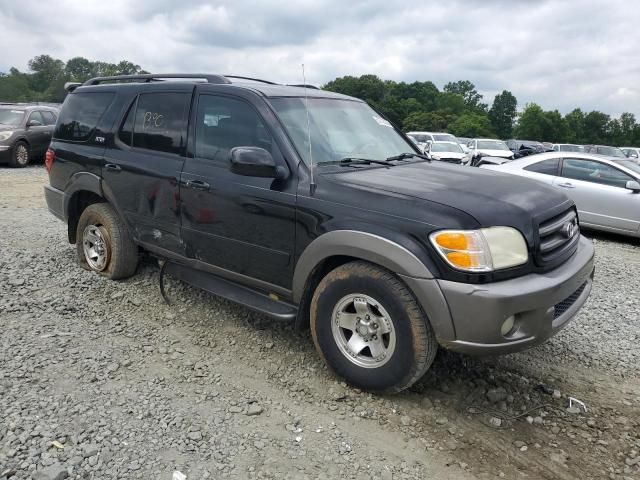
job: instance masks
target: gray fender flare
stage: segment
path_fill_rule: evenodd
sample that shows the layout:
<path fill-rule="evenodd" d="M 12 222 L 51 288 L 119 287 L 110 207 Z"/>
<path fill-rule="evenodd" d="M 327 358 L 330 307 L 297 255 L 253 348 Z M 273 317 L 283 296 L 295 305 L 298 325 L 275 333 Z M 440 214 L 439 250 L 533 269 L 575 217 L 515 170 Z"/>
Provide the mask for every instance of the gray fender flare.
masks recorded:
<path fill-rule="evenodd" d="M 375 263 L 397 274 L 413 292 L 427 314 L 439 342 L 445 342 L 455 338 L 455 332 L 447 303 L 433 274 L 416 255 L 401 245 L 386 238 L 366 232 L 349 230 L 337 230 L 323 234 L 310 243 L 300 256 L 294 272 L 292 295 L 294 303 L 299 304 L 303 298 L 307 281 L 313 271 L 323 260 L 332 256 L 350 256 Z"/>

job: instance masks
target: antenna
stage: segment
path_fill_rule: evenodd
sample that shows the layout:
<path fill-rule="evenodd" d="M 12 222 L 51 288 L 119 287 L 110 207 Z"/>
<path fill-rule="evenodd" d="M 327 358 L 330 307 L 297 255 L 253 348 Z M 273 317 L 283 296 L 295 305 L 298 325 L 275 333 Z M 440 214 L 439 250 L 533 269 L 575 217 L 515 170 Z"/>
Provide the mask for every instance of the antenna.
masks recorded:
<path fill-rule="evenodd" d="M 310 122 L 308 104 L 308 99 L 305 72 L 305 67 L 303 62 L 302 67 L 302 72 L 304 89 L 305 99 L 305 105 L 307 124 L 308 143 L 309 147 L 310 171 L 310 195 L 314 194 L 316 187 L 314 180 L 314 165 L 312 153 L 311 135 L 310 128 Z"/>

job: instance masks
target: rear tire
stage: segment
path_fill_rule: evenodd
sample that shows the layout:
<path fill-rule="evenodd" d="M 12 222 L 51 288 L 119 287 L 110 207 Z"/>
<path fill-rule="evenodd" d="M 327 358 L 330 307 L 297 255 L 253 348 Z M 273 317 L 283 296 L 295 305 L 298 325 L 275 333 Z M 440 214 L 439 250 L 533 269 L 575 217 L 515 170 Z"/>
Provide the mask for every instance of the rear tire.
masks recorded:
<path fill-rule="evenodd" d="M 81 215 L 77 227 L 77 237 L 76 244 L 78 261 L 83 268 L 96 272 L 113 280 L 128 278 L 135 273 L 138 263 L 138 250 L 130 235 L 126 226 L 118 216 L 114 209 L 108 203 L 97 203 L 88 206 Z"/>
<path fill-rule="evenodd" d="M 360 261 L 354 261 L 338 267 L 324 277 L 314 293 L 311 303 L 311 331 L 316 348 L 327 364 L 333 371 L 354 386 L 368 390 L 395 393 L 404 390 L 421 378 L 432 363 L 437 351 L 437 342 L 428 320 L 412 293 L 396 275 L 378 266 Z"/>
<path fill-rule="evenodd" d="M 27 166 L 30 162 L 30 154 L 29 145 L 23 141 L 19 141 L 14 144 L 11 155 L 9 163 L 11 167 L 18 168 L 23 168 Z"/>

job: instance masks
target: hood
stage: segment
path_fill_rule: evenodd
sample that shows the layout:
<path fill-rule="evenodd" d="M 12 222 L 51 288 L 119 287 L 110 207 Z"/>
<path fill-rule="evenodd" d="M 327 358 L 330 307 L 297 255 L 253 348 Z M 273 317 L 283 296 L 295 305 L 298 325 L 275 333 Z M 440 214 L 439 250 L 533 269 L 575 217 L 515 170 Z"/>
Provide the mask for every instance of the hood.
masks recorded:
<path fill-rule="evenodd" d="M 512 151 L 508 150 L 481 149 L 477 149 L 476 152 L 485 156 L 499 157 L 508 158 L 512 157 L 514 155 Z"/>
<path fill-rule="evenodd" d="M 331 175 L 332 180 L 351 187 L 382 191 L 403 195 L 441 204 L 463 211 L 475 218 L 481 227 L 498 226 L 511 226 L 519 229 L 532 242 L 532 223 L 535 218 L 545 218 L 569 207 L 572 203 L 565 194 L 552 187 L 528 178 L 475 168 L 458 166 L 442 162 L 433 161 L 394 166 L 390 168 L 376 168 L 357 170 Z"/>

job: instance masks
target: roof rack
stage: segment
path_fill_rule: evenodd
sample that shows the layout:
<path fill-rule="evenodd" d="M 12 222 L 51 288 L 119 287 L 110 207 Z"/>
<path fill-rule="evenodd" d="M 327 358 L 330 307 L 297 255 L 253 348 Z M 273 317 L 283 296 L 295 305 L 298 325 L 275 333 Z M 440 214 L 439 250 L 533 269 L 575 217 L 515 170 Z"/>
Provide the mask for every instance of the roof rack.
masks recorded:
<path fill-rule="evenodd" d="M 88 80 L 82 84 L 83 86 L 92 85 L 98 85 L 105 82 L 134 81 L 143 81 L 145 82 L 160 81 L 164 79 L 199 79 L 208 83 L 223 84 L 227 84 L 231 83 L 228 79 L 221 75 L 203 74 L 173 74 L 145 74 L 125 75 L 98 77 L 93 78 Z"/>
<path fill-rule="evenodd" d="M 287 84 L 287 86 L 295 87 L 308 88 L 317 90 L 321 90 L 320 88 L 314 85 L 308 84 Z"/>
<path fill-rule="evenodd" d="M 232 75 L 224 75 L 224 77 L 228 78 L 246 80 L 254 81 L 271 85 L 279 85 L 275 82 L 251 77 Z"/>

